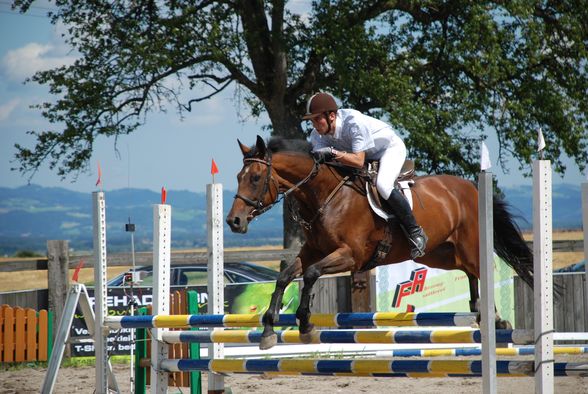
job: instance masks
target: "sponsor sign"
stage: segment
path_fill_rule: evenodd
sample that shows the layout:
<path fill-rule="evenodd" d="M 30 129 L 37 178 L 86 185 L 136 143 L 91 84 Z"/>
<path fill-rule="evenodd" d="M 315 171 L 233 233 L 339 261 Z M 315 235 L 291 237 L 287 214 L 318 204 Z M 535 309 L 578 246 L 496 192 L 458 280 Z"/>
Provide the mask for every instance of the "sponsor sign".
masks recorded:
<path fill-rule="evenodd" d="M 411 311 L 418 312 L 470 312 L 469 304 L 470 298 L 468 277 L 464 272 L 456 270 L 447 271 L 428 267 L 410 260 L 402 263 L 376 267 L 376 303 L 377 311 L 382 312 L 388 311 L 401 312 Z M 514 272 L 498 257 L 494 256 L 495 296 L 496 305 L 502 318 L 508 320 L 514 325 L 514 289 L 513 280 Z"/>
<path fill-rule="evenodd" d="M 257 282 L 253 283 L 229 285 L 225 286 L 225 313 L 235 314 L 248 313 L 263 313 L 269 306 L 269 302 L 275 286 L 275 282 Z M 135 287 L 131 296 L 129 287 L 108 287 L 107 302 L 109 315 L 114 316 L 129 315 L 131 299 L 135 304 L 135 309 L 152 304 L 152 295 L 150 287 Z M 92 339 L 88 337 L 88 331 L 79 307 L 72 323 L 70 337 L 72 341 L 70 346 L 72 355 L 77 357 L 86 356 L 94 356 L 94 345 Z M 131 329 L 125 328 L 118 330 L 112 330 L 108 338 L 109 354 L 114 355 L 123 355 L 130 354 L 131 346 Z M 293 282 L 287 288 L 283 299 L 284 305 L 281 313 L 294 313 L 299 303 L 298 282 Z M 207 305 L 208 296 L 206 286 L 185 287 L 181 286 L 174 287 L 170 289 L 173 291 L 184 289 L 196 291 L 198 295 L 198 309 L 200 314 L 207 313 Z M 91 303 L 94 307 L 94 288 L 88 288 Z"/>

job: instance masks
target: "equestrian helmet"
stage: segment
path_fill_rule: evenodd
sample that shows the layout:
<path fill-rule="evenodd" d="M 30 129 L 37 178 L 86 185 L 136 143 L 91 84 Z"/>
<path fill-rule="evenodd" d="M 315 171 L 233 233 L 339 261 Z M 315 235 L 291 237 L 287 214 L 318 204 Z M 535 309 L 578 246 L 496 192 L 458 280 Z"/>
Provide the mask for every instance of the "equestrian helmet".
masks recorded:
<path fill-rule="evenodd" d="M 332 112 L 336 112 L 338 108 L 334 98 L 330 94 L 321 92 L 315 94 L 308 100 L 306 109 L 306 113 L 303 117 L 304 120 L 308 120 L 316 117 L 322 114 Z"/>

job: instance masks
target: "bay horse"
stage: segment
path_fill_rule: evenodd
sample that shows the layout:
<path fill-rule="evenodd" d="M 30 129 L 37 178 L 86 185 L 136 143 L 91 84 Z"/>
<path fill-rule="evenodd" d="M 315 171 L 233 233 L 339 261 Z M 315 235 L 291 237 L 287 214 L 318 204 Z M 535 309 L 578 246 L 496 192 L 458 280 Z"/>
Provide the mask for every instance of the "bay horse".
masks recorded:
<path fill-rule="evenodd" d="M 310 343 L 315 328 L 309 321 L 312 286 L 321 275 L 360 271 L 373 268 L 373 257 L 380 240 L 387 234 L 394 242 L 384 261 L 379 260 L 379 265 L 399 263 L 410 259 L 410 248 L 405 235 L 397 224 L 391 225 L 375 214 L 370 207 L 364 191 L 357 183 L 344 180 L 341 170 L 328 163 L 319 164 L 311 154 L 310 143 L 300 140 L 270 139 L 267 145 L 258 135 L 256 144 L 250 148 L 237 141 L 243 154 L 243 167 L 237 176 L 238 190 L 226 220 L 233 232 L 246 233 L 251 220 L 269 209 L 280 200 L 280 196 L 291 195 L 298 203 L 299 209 L 297 221 L 303 225 L 306 240 L 294 262 L 281 269 L 269 307 L 262 319 L 264 326 L 260 348 L 267 349 L 275 345 L 277 336 L 273 328 L 282 305 L 282 298 L 287 285 L 302 274 L 303 286 L 299 307 L 297 313 L 301 342 Z M 445 175 L 416 177 L 411 189 L 415 200 L 414 213 L 417 223 L 422 226 L 429 237 L 425 255 L 414 260 L 430 267 L 448 270 L 457 269 L 466 273 L 469 283 L 471 312 L 477 312 L 479 272 L 478 190 L 472 182 L 455 176 Z M 532 255 L 504 202 L 495 197 L 493 206 L 494 234 L 494 250 L 529 286 L 533 286 Z"/>

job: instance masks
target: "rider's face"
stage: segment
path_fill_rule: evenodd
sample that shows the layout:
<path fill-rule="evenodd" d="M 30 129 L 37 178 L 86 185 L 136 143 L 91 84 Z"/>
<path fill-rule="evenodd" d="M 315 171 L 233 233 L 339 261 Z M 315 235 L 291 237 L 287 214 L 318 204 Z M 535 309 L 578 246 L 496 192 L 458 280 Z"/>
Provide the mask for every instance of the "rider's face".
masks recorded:
<path fill-rule="evenodd" d="M 311 119 L 313 126 L 317 132 L 321 135 L 323 135 L 334 132 L 335 126 L 336 115 L 333 111 L 327 115 L 331 123 L 331 127 L 329 130 L 329 124 L 324 114 Z"/>

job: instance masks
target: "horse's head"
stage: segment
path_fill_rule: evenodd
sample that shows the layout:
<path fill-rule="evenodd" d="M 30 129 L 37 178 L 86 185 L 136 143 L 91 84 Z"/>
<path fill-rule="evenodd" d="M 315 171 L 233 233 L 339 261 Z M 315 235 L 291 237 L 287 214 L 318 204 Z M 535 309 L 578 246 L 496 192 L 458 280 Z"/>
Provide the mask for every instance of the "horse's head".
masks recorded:
<path fill-rule="evenodd" d="M 252 148 L 245 146 L 238 140 L 239 145 L 244 157 L 243 161 L 244 163 L 243 167 L 237 176 L 238 182 L 238 189 L 232 206 L 226 220 L 233 232 L 246 233 L 248 224 L 254 217 L 264 212 L 271 207 L 276 200 L 278 193 L 278 185 L 272 176 L 272 159 L 271 152 L 268 150 L 264 141 L 260 136 L 257 136 L 256 145 Z"/>

